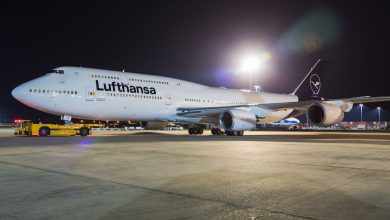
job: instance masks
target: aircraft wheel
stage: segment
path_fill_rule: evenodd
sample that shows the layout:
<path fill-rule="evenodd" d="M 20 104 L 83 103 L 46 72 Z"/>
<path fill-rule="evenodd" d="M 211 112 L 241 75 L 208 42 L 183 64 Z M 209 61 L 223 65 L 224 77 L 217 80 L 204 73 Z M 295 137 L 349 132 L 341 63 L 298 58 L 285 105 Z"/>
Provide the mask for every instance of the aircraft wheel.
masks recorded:
<path fill-rule="evenodd" d="M 233 136 L 233 131 L 225 130 L 225 134 L 228 136 Z"/>
<path fill-rule="evenodd" d="M 87 136 L 89 133 L 89 129 L 87 127 L 83 127 L 81 128 L 80 129 L 80 136 Z"/>
<path fill-rule="evenodd" d="M 50 129 L 47 127 L 41 127 L 39 130 L 39 136 L 45 137 L 46 136 L 50 135 Z"/>
<path fill-rule="evenodd" d="M 191 127 L 193 128 L 189 128 L 188 131 L 189 134 L 203 134 L 203 129 L 201 128 L 195 127 Z"/>
<path fill-rule="evenodd" d="M 216 135 L 216 129 L 214 128 L 211 129 L 211 134 L 214 135 Z"/>

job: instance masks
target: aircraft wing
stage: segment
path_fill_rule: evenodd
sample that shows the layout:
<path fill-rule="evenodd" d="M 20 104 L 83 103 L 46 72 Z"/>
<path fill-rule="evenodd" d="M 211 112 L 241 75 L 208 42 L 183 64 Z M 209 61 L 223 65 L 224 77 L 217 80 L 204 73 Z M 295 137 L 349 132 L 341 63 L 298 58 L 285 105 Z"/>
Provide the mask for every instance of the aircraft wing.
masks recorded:
<path fill-rule="evenodd" d="M 305 112 L 310 105 L 314 103 L 323 102 L 331 103 L 335 104 L 339 106 L 344 105 L 350 105 L 352 108 L 352 104 L 360 103 L 381 102 L 390 101 L 390 96 L 374 97 L 365 96 L 361 97 L 357 97 L 341 99 L 321 100 L 312 100 L 293 102 L 269 103 L 260 104 L 244 105 L 237 105 L 217 107 L 205 107 L 183 108 L 177 108 L 177 115 L 185 117 L 208 117 L 217 115 L 225 111 L 232 109 L 243 109 L 249 111 L 254 112 L 258 118 L 262 118 L 266 117 L 273 111 L 275 111 L 287 109 L 291 109 L 303 112 Z"/>
<path fill-rule="evenodd" d="M 383 102 L 390 101 L 390 96 L 373 97 L 367 96 L 363 96 L 361 97 L 355 97 L 351 98 L 339 99 L 329 100 L 332 101 L 341 101 L 339 100 L 346 102 L 351 102 L 355 104 L 356 103 L 364 103 L 379 102 Z"/>
<path fill-rule="evenodd" d="M 217 115 L 225 111 L 232 109 L 243 109 L 254 112 L 258 118 L 262 118 L 267 116 L 273 111 L 284 109 L 290 109 L 305 110 L 313 103 L 317 100 L 313 100 L 311 101 L 290 102 L 278 103 L 257 104 L 249 105 L 237 105 L 217 107 L 210 107 L 188 108 L 178 108 L 177 111 L 178 111 L 177 115 L 187 117 L 201 117 L 203 116 L 208 117 L 213 115 Z"/>

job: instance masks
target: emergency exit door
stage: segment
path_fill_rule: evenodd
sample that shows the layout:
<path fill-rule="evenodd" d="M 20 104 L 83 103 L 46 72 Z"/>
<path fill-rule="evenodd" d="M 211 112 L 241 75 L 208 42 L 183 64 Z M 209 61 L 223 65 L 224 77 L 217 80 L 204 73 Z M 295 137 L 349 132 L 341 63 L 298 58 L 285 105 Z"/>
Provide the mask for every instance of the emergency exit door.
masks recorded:
<path fill-rule="evenodd" d="M 86 97 L 85 95 L 86 99 L 84 100 L 89 101 L 94 101 L 94 97 L 96 94 L 96 93 L 93 87 L 91 86 L 87 86 L 86 89 Z"/>

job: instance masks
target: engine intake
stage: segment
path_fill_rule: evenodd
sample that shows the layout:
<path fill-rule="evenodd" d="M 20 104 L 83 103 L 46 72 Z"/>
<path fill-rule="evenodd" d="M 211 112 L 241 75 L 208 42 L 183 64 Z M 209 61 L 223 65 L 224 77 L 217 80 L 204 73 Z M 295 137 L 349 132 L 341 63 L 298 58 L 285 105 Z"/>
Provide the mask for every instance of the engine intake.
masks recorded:
<path fill-rule="evenodd" d="M 344 113 L 340 107 L 336 105 L 322 102 L 318 103 L 315 103 L 310 106 L 309 107 L 307 111 L 307 117 L 310 122 L 316 125 L 323 126 L 329 126 L 334 125 L 340 122 L 341 122 L 344 117 Z"/>
<path fill-rule="evenodd" d="M 256 117 L 253 113 L 242 110 L 234 109 L 221 113 L 220 118 L 220 124 L 223 129 L 231 131 L 236 131 L 251 130 L 255 128 L 256 128 Z"/>

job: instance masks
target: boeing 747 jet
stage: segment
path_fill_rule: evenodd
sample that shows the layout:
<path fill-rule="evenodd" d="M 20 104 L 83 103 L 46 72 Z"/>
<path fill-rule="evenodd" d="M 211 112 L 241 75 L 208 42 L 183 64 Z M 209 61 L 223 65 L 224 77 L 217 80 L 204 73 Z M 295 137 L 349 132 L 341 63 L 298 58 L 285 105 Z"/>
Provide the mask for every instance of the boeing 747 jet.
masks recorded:
<path fill-rule="evenodd" d="M 229 136 L 240 135 L 245 131 L 254 129 L 258 123 L 270 123 L 304 114 L 306 114 L 311 123 L 322 126 L 330 126 L 341 122 L 345 113 L 350 111 L 355 103 L 360 103 L 390 101 L 390 97 L 361 97 L 327 100 L 318 98 L 321 90 L 321 74 L 313 71 L 321 60 L 319 60 L 304 78 L 295 90 L 289 94 L 282 94 L 246 91 L 231 89 L 211 87 L 187 81 L 167 77 L 80 67 L 58 67 L 49 73 L 17 86 L 12 92 L 13 97 L 22 103 L 32 108 L 55 115 L 94 120 L 143 121 L 156 125 L 168 122 L 180 122 L 189 123 L 194 126 L 189 128 L 189 134 L 200 134 L 204 132 L 198 124 L 209 123 L 217 125 L 211 130 L 213 135 L 219 135 L 224 133 Z M 302 85 L 307 85 L 311 89 L 314 99 L 300 100 L 296 94 Z"/>

